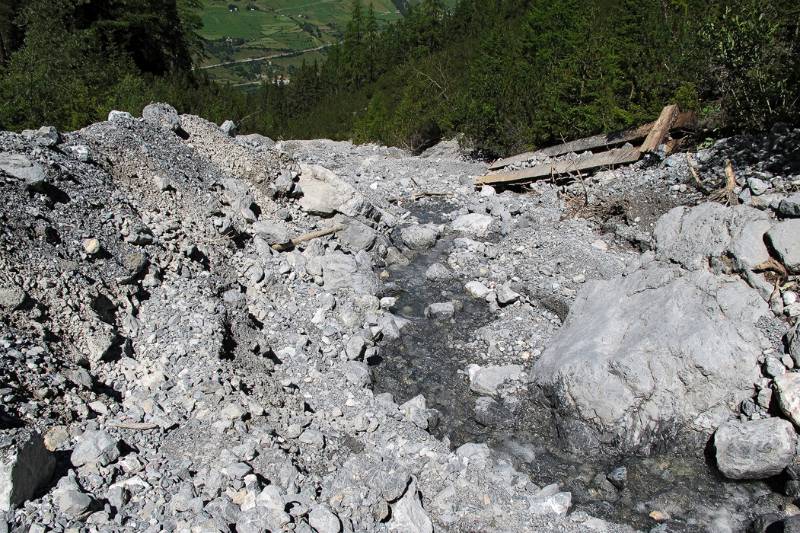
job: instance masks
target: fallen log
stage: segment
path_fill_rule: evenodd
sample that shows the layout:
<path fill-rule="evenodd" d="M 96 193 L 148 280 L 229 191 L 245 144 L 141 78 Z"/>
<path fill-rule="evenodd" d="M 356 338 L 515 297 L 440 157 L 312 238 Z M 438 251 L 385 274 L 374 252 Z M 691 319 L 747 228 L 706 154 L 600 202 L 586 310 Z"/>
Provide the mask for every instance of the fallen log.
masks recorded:
<path fill-rule="evenodd" d="M 526 182 L 555 175 L 579 171 L 591 170 L 636 162 L 640 159 L 641 153 L 639 149 L 634 147 L 625 147 L 574 159 L 543 164 L 517 171 L 491 174 L 475 178 L 475 185 L 495 184 L 502 183 L 506 184 Z"/>
<path fill-rule="evenodd" d="M 601 148 L 612 148 L 626 143 L 645 139 L 658 121 L 654 121 L 640 126 L 607 134 L 601 134 L 568 142 L 534 151 L 524 153 L 495 161 L 489 166 L 489 170 L 497 170 L 516 163 L 527 161 L 536 157 L 555 157 L 572 152 L 578 153 Z M 696 115 L 690 111 L 678 113 L 672 125 L 671 130 L 692 128 L 696 121 Z"/>
<path fill-rule="evenodd" d="M 286 243 L 276 243 L 271 245 L 271 249 L 281 252 L 290 250 L 299 244 L 314 239 L 332 234 L 345 229 L 344 224 L 339 224 L 329 228 L 308 233 L 299 236 L 292 239 Z"/>

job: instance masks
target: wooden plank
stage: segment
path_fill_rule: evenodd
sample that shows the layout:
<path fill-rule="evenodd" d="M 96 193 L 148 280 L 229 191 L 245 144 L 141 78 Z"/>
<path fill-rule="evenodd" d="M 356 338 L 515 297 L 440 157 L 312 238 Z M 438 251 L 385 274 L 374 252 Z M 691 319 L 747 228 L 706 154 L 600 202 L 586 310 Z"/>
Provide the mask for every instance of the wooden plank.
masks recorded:
<path fill-rule="evenodd" d="M 678 106 L 673 104 L 664 107 L 659 117 L 647 136 L 640 149 L 642 153 L 650 152 L 656 149 L 661 144 L 672 127 L 677 117 L 679 111 Z"/>
<path fill-rule="evenodd" d="M 552 163 L 539 165 L 517 171 L 491 174 L 475 178 L 475 185 L 523 182 L 566 173 L 591 170 L 604 167 L 609 167 L 638 161 L 641 156 L 639 148 L 629 147 L 631 148 L 621 148 L 564 161 L 557 161 Z"/>
<path fill-rule="evenodd" d="M 644 125 L 608 134 L 601 134 L 549 147 L 536 151 L 524 153 L 495 161 L 489 166 L 489 170 L 497 170 L 515 163 L 527 161 L 535 157 L 554 157 L 572 152 L 581 152 L 601 148 L 611 148 L 629 142 L 637 141 L 645 138 L 657 123 L 653 121 Z M 693 112 L 688 111 L 679 113 L 673 125 L 673 129 L 693 128 L 697 118 Z"/>

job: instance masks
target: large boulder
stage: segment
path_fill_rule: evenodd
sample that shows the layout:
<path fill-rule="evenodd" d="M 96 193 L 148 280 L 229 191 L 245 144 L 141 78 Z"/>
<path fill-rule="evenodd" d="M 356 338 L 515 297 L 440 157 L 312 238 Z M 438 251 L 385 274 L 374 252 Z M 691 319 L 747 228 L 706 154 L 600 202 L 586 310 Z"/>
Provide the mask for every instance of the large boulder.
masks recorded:
<path fill-rule="evenodd" d="M 796 372 L 789 372 L 774 377 L 774 388 L 777 395 L 777 402 L 780 409 L 787 418 L 793 422 L 796 426 L 800 427 L 800 373 Z"/>
<path fill-rule="evenodd" d="M 144 107 L 142 114 L 144 121 L 154 126 L 161 127 L 174 132 L 182 131 L 182 127 L 180 118 L 175 108 L 165 103 L 153 103 Z"/>
<path fill-rule="evenodd" d="M 702 270 L 691 272 L 655 263 L 626 277 L 588 283 L 578 296 L 563 327 L 533 368 L 532 375 L 556 412 L 555 421 L 568 446 L 586 453 L 649 453 L 665 442 L 682 441 L 694 449 L 705 443 L 709 434 L 730 417 L 741 400 L 752 396 L 754 383 L 760 378 L 758 359 L 761 351 L 756 321 L 768 312 L 767 304 L 738 277 L 717 276 Z"/>
<path fill-rule="evenodd" d="M 492 216 L 476 213 L 471 213 L 458 216 L 452 223 L 452 230 L 479 237 L 484 237 L 489 234 L 494 220 Z"/>
<path fill-rule="evenodd" d="M 378 280 L 371 268 L 371 261 L 364 250 L 355 255 L 345 254 L 337 251 L 333 252 L 328 251 L 322 260 L 323 280 L 325 288 L 329 290 L 349 288 L 360 294 L 376 294 L 378 287 Z"/>
<path fill-rule="evenodd" d="M 800 273 L 800 219 L 792 219 L 776 224 L 767 234 L 767 240 L 781 261 L 791 273 Z"/>
<path fill-rule="evenodd" d="M 299 184 L 303 192 L 303 196 L 299 203 L 301 209 L 309 213 L 321 216 L 332 216 L 336 213 L 345 211 L 343 207 L 354 199 L 356 193 L 352 186 L 338 178 L 335 173 L 321 166 L 315 165 L 301 165 L 301 173 L 299 177 Z"/>
<path fill-rule="evenodd" d="M 765 243 L 765 235 L 774 223 L 766 212 L 745 206 L 729 208 L 717 203 L 707 202 L 692 208 L 681 206 L 673 209 L 659 219 L 654 230 L 657 259 L 677 263 L 690 270 L 706 269 L 711 261 L 727 257 L 732 260 L 734 270 L 742 274 L 751 286 L 758 289 L 764 299 L 768 300 L 773 288 L 763 275 L 754 271 L 756 266 L 771 258 Z"/>
<path fill-rule="evenodd" d="M 29 429 L 16 429 L 0 432 L 0 513 L 6 512 L 30 499 L 51 480 L 55 466 L 55 459 L 52 453 L 46 449 L 41 435 Z"/>
<path fill-rule="evenodd" d="M 714 444 L 718 469 L 727 477 L 733 479 L 764 479 L 779 474 L 792 462 L 795 453 L 796 435 L 792 424 L 788 421 L 776 418 L 769 418 L 743 422 L 736 421 L 730 422 L 720 427 L 714 435 Z"/>

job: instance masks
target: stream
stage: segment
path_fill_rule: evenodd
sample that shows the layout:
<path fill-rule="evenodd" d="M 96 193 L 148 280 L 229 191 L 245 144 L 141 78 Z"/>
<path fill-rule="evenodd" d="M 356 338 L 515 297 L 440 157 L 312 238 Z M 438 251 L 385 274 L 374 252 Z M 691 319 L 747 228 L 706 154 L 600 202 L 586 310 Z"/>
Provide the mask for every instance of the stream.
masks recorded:
<path fill-rule="evenodd" d="M 574 496 L 571 512 L 584 511 L 591 515 L 644 530 L 679 532 L 704 531 L 738 531 L 729 527 L 768 509 L 785 505 L 787 499 L 765 482 L 732 482 L 721 477 L 708 458 L 686 457 L 666 453 L 649 457 L 623 457 L 589 462 L 565 452 L 552 432 L 541 431 L 540 413 L 526 408 L 524 396 L 507 423 L 491 427 L 477 422 L 475 414 L 475 403 L 479 396 L 470 390 L 466 367 L 481 360 L 474 353 L 474 331 L 496 320 L 488 304 L 470 297 L 464 290 L 464 280 L 430 281 L 424 275 L 429 266 L 438 262 L 446 265 L 456 235 L 445 233 L 432 250 L 416 254 L 408 265 L 392 266 L 382 294 L 398 298 L 393 312 L 410 321 L 399 340 L 383 344 L 379 359 L 373 368 L 375 393 L 390 392 L 398 405 L 422 393 L 430 407 L 439 410 L 439 424 L 431 433 L 448 441 L 453 449 L 467 442 L 484 442 L 512 461 L 517 469 L 530 475 L 532 481 L 541 487 L 555 482 Z M 428 304 L 446 301 L 461 302 L 453 320 L 434 320 L 424 317 Z M 414 212 L 420 221 L 441 223 L 434 211 Z"/>

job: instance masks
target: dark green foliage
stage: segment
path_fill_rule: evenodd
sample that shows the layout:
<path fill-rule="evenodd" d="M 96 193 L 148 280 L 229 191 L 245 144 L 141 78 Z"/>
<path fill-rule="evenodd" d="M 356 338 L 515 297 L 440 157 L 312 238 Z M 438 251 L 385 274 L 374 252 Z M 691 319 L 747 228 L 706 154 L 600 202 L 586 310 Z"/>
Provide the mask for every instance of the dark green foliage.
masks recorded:
<path fill-rule="evenodd" d="M 737 0 L 731 1 L 667 0 L 558 0 L 461 0 L 449 14 L 438 0 L 424 0 L 367 46 L 363 33 L 363 9 L 357 0 L 353 4 L 353 19 L 343 44 L 332 52 L 314 83 L 319 106 L 300 85 L 313 78 L 307 74 L 282 90 L 286 101 L 285 129 L 269 130 L 273 135 L 315 137 L 322 132 L 340 132 L 340 137 L 420 148 L 444 134 L 463 133 L 474 148 L 492 154 L 501 154 L 584 135 L 626 127 L 653 119 L 666 103 L 677 102 L 685 109 L 701 110 L 723 106 L 726 126 L 761 129 L 779 120 L 798 121 L 800 46 L 797 3 L 790 0 Z M 323 109 L 332 106 L 342 111 L 334 115 Z M 339 120 L 334 128 L 325 120 Z"/>
<path fill-rule="evenodd" d="M 63 129 L 75 129 L 104 118 L 112 108 L 139 113 L 144 105 L 155 100 L 168 101 L 183 111 L 196 112 L 217 120 L 244 117 L 247 111 L 256 108 L 256 98 L 213 83 L 191 71 L 192 55 L 200 43 L 194 32 L 200 24 L 195 12 L 199 0 L 29 0 L 8 16 L 6 10 L 0 10 L 0 39 L 4 38 L 11 17 L 20 37 L 6 63 L 0 66 L 0 129 L 18 129 L 51 124 Z"/>
<path fill-rule="evenodd" d="M 150 101 L 161 100 L 216 121 L 235 119 L 243 131 L 257 131 L 274 137 L 354 139 L 421 149 L 442 136 L 460 133 L 471 147 L 488 154 L 504 154 L 566 139 L 630 126 L 654 118 L 665 104 L 673 102 L 702 113 L 721 109 L 721 125 L 744 129 L 766 128 L 777 121 L 797 121 L 800 116 L 800 5 L 794 0 L 461 0 L 448 12 L 441 0 L 398 1 L 406 17 L 380 31 L 373 10 L 360 0 L 352 0 L 351 17 L 340 45 L 332 47 L 324 63 L 304 64 L 294 70 L 289 85 L 277 79 L 247 93 L 215 83 L 191 70 L 192 58 L 200 54 L 198 0 L 5 0 L 0 10 L 0 128 L 15 129 L 51 124 L 67 130 L 103 118 L 112 107 L 137 113 Z"/>

